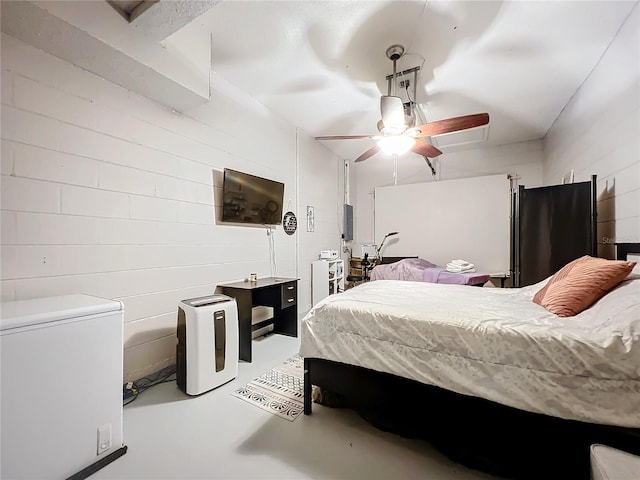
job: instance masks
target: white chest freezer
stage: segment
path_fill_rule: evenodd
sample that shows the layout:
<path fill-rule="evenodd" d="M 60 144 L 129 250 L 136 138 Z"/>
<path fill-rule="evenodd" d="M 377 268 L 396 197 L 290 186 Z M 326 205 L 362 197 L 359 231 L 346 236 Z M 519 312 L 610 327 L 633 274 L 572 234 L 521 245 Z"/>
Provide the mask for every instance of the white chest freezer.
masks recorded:
<path fill-rule="evenodd" d="M 122 434 L 123 342 L 123 308 L 120 302 L 84 295 L 62 296 L 3 303 L 0 310 L 1 412 L 0 477 L 4 479 L 67 478 L 73 475 L 83 478 L 125 453 Z"/>

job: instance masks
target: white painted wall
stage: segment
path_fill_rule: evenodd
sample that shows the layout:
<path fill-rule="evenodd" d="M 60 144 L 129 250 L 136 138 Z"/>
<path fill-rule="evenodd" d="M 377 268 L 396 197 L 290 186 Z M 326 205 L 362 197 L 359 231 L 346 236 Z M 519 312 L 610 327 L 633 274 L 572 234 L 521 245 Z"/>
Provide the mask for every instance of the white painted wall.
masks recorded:
<path fill-rule="evenodd" d="M 637 5 L 592 72 L 560 115 L 544 139 L 544 184 L 558 184 L 565 173 L 574 170 L 575 181 L 587 181 L 593 173 L 598 176 L 598 233 L 599 255 L 611 258 L 615 255 L 612 242 L 640 242 L 640 13 Z"/>
<path fill-rule="evenodd" d="M 382 256 L 417 256 L 442 266 L 455 259 L 463 259 L 474 264 L 478 272 L 493 273 L 509 271 L 510 207 L 510 182 L 506 174 L 499 174 L 435 182 L 400 185 L 376 188 L 375 209 L 376 238 L 383 238 L 389 232 L 398 231 L 399 235 L 389 238 L 381 251 Z M 397 215 L 399 211 L 411 210 L 411 215 Z"/>
<path fill-rule="evenodd" d="M 529 187 L 542 186 L 542 144 L 541 139 L 519 143 L 490 147 L 483 147 L 446 153 L 432 161 L 437 173 L 437 180 L 448 180 L 498 174 L 508 174 L 518 177 L 517 183 Z M 355 178 L 355 184 L 352 190 L 352 198 L 355 198 L 354 217 L 354 237 L 353 248 L 354 256 L 360 256 L 360 243 L 379 243 L 382 238 L 374 238 L 373 225 L 374 211 L 373 192 L 376 187 L 393 185 L 393 161 L 383 154 L 379 154 L 363 162 L 352 165 L 351 173 Z M 398 159 L 398 184 L 422 183 L 435 181 L 423 158 L 411 153 Z M 397 213 L 408 219 L 413 215 L 413 210 L 409 207 Z"/>
<path fill-rule="evenodd" d="M 343 173 L 342 160 L 327 161 L 328 158 L 335 158 L 332 153 L 317 141 L 303 132 L 299 132 L 298 143 L 300 162 L 305 161 L 306 174 L 300 176 L 298 186 L 300 194 L 300 201 L 297 214 L 298 220 L 298 239 L 300 250 L 299 277 L 305 280 L 298 292 L 300 310 L 307 311 L 312 307 L 312 289 L 310 281 L 312 276 L 311 263 L 319 258 L 319 252 L 325 249 L 340 249 L 340 235 L 342 231 Z M 314 210 L 314 232 L 307 232 L 306 206 L 312 206 Z"/>
<path fill-rule="evenodd" d="M 299 312 L 310 308 L 310 263 L 317 258 L 317 250 L 339 245 L 339 229 L 335 219 L 341 200 L 338 176 L 342 163 L 325 148 L 267 110 L 264 106 L 238 92 L 215 91 L 211 102 L 181 115 L 3 34 L 2 39 L 2 160 L 1 164 L 2 250 L 1 280 L 2 300 L 16 300 L 70 293 L 82 293 L 120 300 L 125 304 L 125 379 L 134 380 L 174 362 L 176 306 L 179 299 L 208 294 L 220 283 L 242 279 L 254 271 L 260 276 L 270 276 L 268 239 L 264 228 L 217 225 L 213 203 L 224 166 L 285 182 L 285 204 L 304 220 L 304 205 L 316 206 L 316 233 L 287 235 L 278 227 L 275 239 L 278 276 L 299 277 Z"/>

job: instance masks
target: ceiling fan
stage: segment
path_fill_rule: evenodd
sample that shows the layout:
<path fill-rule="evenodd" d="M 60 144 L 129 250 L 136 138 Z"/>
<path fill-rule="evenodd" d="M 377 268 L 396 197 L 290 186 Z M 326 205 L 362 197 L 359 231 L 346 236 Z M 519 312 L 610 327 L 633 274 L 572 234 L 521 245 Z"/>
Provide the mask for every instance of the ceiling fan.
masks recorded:
<path fill-rule="evenodd" d="M 386 77 L 388 82 L 388 95 L 381 96 L 380 102 L 381 120 L 377 123 L 380 134 L 368 135 L 325 136 L 314 137 L 318 140 L 375 139 L 377 143 L 358 157 L 354 162 L 361 162 L 371 157 L 380 151 L 390 154 L 398 155 L 410 151 L 422 155 L 425 159 L 437 157 L 443 153 L 436 147 L 419 139 L 468 129 L 485 125 L 489 123 L 489 113 L 482 113 L 451 118 L 427 123 L 423 118 L 424 124 L 415 126 L 416 118 L 421 113 L 415 104 L 416 83 L 417 73 L 421 67 L 416 67 L 396 74 L 396 62 L 404 55 L 404 47 L 400 45 L 392 45 L 386 51 L 386 55 L 393 63 L 393 74 Z M 396 76 L 413 73 L 413 99 L 406 103 L 400 97 L 395 95 Z"/>

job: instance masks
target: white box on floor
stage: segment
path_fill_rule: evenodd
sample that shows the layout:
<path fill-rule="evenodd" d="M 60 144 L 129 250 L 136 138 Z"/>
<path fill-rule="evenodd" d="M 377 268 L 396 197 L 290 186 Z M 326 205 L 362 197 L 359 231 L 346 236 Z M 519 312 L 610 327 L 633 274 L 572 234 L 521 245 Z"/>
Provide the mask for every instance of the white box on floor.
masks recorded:
<path fill-rule="evenodd" d="M 593 444 L 590 449 L 591 468 L 593 480 L 618 480 L 640 478 L 640 457 L 635 455 L 600 444 Z"/>
<path fill-rule="evenodd" d="M 125 453 L 122 430 L 123 342 L 123 308 L 120 302 L 84 295 L 68 295 L 38 299 L 3 303 L 0 324 L 1 380 L 1 478 L 67 478 L 106 458 L 115 459 Z"/>

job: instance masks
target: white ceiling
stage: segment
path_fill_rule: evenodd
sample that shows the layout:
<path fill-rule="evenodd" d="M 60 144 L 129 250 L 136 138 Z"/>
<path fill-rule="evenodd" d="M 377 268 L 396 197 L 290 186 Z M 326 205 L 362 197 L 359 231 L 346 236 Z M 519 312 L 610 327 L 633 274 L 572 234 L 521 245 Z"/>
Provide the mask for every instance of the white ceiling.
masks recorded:
<path fill-rule="evenodd" d="M 210 36 L 212 70 L 312 135 L 377 134 L 376 124 L 379 119 L 379 96 L 387 90 L 386 76 L 392 72 L 392 63 L 385 56 L 386 47 L 396 43 L 404 44 L 407 53 L 398 63 L 398 70 L 422 65 L 418 81 L 417 102 L 424 107 L 428 121 L 487 111 L 491 118 L 488 144 L 496 145 L 541 138 L 593 68 L 637 1 L 485 1 L 454 2 L 444 1 L 264 1 L 223 1 L 166 40 L 168 49 L 178 52 L 193 64 L 202 64 L 202 58 L 208 55 Z M 322 142 L 343 158 L 353 159 L 372 145 L 371 139 Z"/>
<path fill-rule="evenodd" d="M 567 103 L 588 76 L 638 1 L 434 1 L 349 1 L 197 0 L 146 2 L 152 6 L 130 24 L 105 2 L 48 1 L 2 2 L 2 31 L 182 112 L 208 100 L 210 74 L 236 98 L 239 90 L 252 96 L 312 136 L 374 134 L 379 117 L 379 96 L 387 91 L 386 76 L 392 72 L 392 63 L 385 55 L 386 48 L 399 42 L 407 51 L 398 63 L 398 70 L 421 66 L 417 87 L 417 100 L 429 121 L 488 111 L 491 118 L 487 140 L 461 148 L 503 144 L 542 138 Z M 373 140 L 322 141 L 341 158 L 354 159 L 373 145 Z M 108 58 L 116 58 L 119 68 L 112 68 Z M 130 2 L 120 0 L 109 4 L 124 6 Z M 445 153 L 462 147 L 440 147 Z"/>

